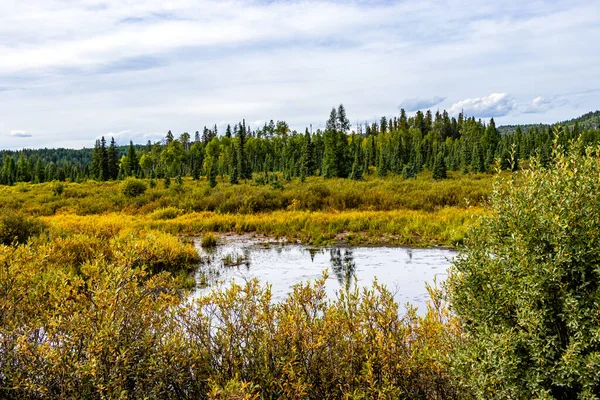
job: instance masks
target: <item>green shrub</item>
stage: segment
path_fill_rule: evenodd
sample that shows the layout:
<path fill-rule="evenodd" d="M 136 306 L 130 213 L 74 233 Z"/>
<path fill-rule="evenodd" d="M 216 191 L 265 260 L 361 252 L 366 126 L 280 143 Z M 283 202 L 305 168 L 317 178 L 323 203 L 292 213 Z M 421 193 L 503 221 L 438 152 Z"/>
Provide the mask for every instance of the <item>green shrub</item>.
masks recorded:
<path fill-rule="evenodd" d="M 156 210 L 151 214 L 151 218 L 154 220 L 167 220 L 176 218 L 180 215 L 183 214 L 183 211 L 173 207 L 166 207 L 168 208 L 163 208 Z"/>
<path fill-rule="evenodd" d="M 6 245 L 26 243 L 29 238 L 39 235 L 46 227 L 38 218 L 25 216 L 11 211 L 8 211 L 1 215 L 0 216 L 0 243 Z"/>
<path fill-rule="evenodd" d="M 134 178 L 127 178 L 122 184 L 122 191 L 125 196 L 130 197 L 136 197 L 144 194 L 147 189 L 146 184 L 142 181 Z"/>
<path fill-rule="evenodd" d="M 202 247 L 208 248 L 217 246 L 217 239 L 215 235 L 209 232 L 203 235 L 201 242 Z"/>
<path fill-rule="evenodd" d="M 496 182 L 491 199 L 491 209 L 468 235 L 463 250 L 455 262 L 448 281 L 449 296 L 453 308 L 465 328 L 465 343 L 453 358 L 457 375 L 480 399 L 597 399 L 600 393 L 600 190 L 600 171 L 597 153 L 590 148 L 583 156 L 580 149 L 573 147 L 566 156 L 561 149 L 555 150 L 552 166 L 545 170 L 539 162 L 532 162 L 530 169 L 508 179 Z"/>
<path fill-rule="evenodd" d="M 51 187 L 51 188 L 54 195 L 60 197 L 64 191 L 64 185 L 60 182 L 56 181 L 55 183 L 54 181 Z"/>

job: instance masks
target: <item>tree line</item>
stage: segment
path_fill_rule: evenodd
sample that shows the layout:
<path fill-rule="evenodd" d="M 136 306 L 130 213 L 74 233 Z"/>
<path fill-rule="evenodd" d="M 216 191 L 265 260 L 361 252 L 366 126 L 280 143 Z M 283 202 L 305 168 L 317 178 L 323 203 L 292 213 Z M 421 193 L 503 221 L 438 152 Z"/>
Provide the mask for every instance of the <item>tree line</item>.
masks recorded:
<path fill-rule="evenodd" d="M 313 132 L 306 128 L 304 133 L 291 130 L 285 121 L 271 122 L 253 130 L 244 120 L 232 126 L 228 125 L 223 134 L 219 134 L 217 126 L 196 131 L 193 137 L 187 131 L 176 137 L 170 130 L 162 141 L 141 145 L 117 146 L 113 137 L 109 144 L 104 137 L 96 141 L 94 149 L 74 150 L 25 150 L 16 152 L 0 151 L 0 184 L 9 185 L 19 182 L 106 180 L 122 179 L 131 176 L 151 178 L 169 178 L 190 176 L 196 179 L 205 176 L 212 187 L 217 184 L 219 176 L 233 184 L 253 179 L 261 184 L 279 179 L 277 173 L 287 180 L 298 178 L 302 181 L 310 176 L 336 177 L 360 180 L 366 175 L 396 175 L 411 179 L 423 170 L 431 171 L 433 179 L 444 179 L 448 170 L 479 173 L 489 171 L 498 159 L 503 169 L 517 169 L 520 162 L 538 154 L 543 162 L 549 161 L 555 136 L 563 145 L 580 135 L 585 144 L 599 143 L 600 131 L 596 128 L 580 129 L 578 120 L 566 125 L 517 127 L 505 133 L 498 129 L 493 118 L 487 122 L 460 114 L 457 118 L 449 116 L 448 111 L 419 111 L 409 118 L 404 110 L 392 118 L 382 117 L 379 121 L 358 125 L 352 130 L 344 106 L 333 107 L 324 129 Z"/>

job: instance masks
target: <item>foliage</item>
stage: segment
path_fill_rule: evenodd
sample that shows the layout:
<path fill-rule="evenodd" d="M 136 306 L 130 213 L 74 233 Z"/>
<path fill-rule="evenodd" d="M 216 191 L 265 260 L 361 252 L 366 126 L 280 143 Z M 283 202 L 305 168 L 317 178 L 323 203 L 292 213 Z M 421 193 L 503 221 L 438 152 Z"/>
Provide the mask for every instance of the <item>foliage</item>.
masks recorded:
<path fill-rule="evenodd" d="M 59 197 L 63 194 L 64 190 L 64 185 L 60 182 L 54 182 L 51 188 L 54 195 Z"/>
<path fill-rule="evenodd" d="M 137 197 L 145 193 L 147 189 L 146 183 L 138 179 L 132 178 L 127 178 L 122 184 L 122 191 L 125 196 L 130 197 Z"/>
<path fill-rule="evenodd" d="M 581 398 L 592 399 L 600 397 L 600 345 L 598 339 L 600 288 L 600 242 L 598 237 L 600 230 L 600 171 L 597 148 L 583 149 L 580 141 L 564 151 L 556 139 L 551 164 L 547 169 L 540 159 L 533 160 L 528 169 L 511 178 L 497 181 L 491 199 L 491 209 L 468 236 L 462 255 L 456 260 L 448 284 L 450 301 L 466 332 L 466 340 L 455 356 L 454 362 L 458 378 L 479 398 L 486 399 L 570 399 Z"/>
<path fill-rule="evenodd" d="M 320 398 L 460 398 L 443 360 L 461 333 L 443 304 L 434 302 L 425 316 L 419 317 L 412 308 L 401 316 L 391 293 L 375 282 L 373 289 L 346 288 L 333 301 L 325 298 L 324 278 L 312 284 L 297 285 L 285 301 L 274 304 L 269 289 L 254 281 L 200 297 L 191 304 L 180 296 L 176 282 L 166 273 L 150 275 L 130 262 L 139 258 L 136 241 L 144 239 L 135 237 L 122 243 L 114 258 L 96 258 L 83 262 L 77 272 L 63 266 L 74 263 L 68 251 L 56 252 L 60 259 L 47 258 L 50 247 L 43 242 L 30 247 L 0 247 L 0 397 L 9 399 L 100 398 Z"/>
<path fill-rule="evenodd" d="M 39 235 L 47 226 L 39 220 L 39 218 L 25 216 L 21 214 L 12 211 L 8 211 L 0 214 L 0 244 L 7 245 L 26 243 L 30 238 Z"/>
<path fill-rule="evenodd" d="M 209 232 L 209 233 L 204 234 L 202 237 L 201 243 L 202 247 L 207 248 L 215 247 L 217 244 L 217 239 L 215 235 Z"/>
<path fill-rule="evenodd" d="M 202 135 L 198 132 L 193 138 L 185 131 L 177 139 L 170 130 L 163 141 L 141 145 L 117 146 L 113 137 L 108 147 L 104 137 L 96 141 L 94 148 L 81 150 L 49 149 L 13 151 L 0 151 L 0 185 L 12 185 L 18 182 L 44 183 L 54 180 L 77 182 L 88 180 L 107 181 L 132 176 L 148 178 L 187 176 L 197 180 L 204 175 L 212 188 L 216 186 L 218 176 L 224 181 L 227 174 L 231 183 L 252 180 L 256 174 L 279 173 L 287 179 L 297 178 L 302 181 L 309 177 L 317 176 L 361 179 L 363 175 L 385 177 L 390 175 L 410 177 L 424 170 L 431 172 L 440 152 L 448 171 L 487 173 L 497 158 L 501 159 L 501 167 L 508 168 L 507 157 L 514 145 L 516 165 L 538 154 L 547 162 L 550 157 L 552 142 L 557 135 L 549 125 L 511 127 L 507 130 L 497 129 L 493 118 L 487 123 L 459 114 L 457 118 L 449 116 L 448 112 L 418 112 L 408 119 L 403 109 L 397 117 L 384 117 L 377 123 L 351 126 L 343 105 L 332 109 L 325 130 L 299 132 L 290 130 L 285 121 L 271 122 L 261 127 L 252 128 L 243 121 L 228 129 L 224 135 L 218 136 L 216 125 L 212 130 L 205 127 Z M 600 140 L 597 112 L 566 123 L 564 133 L 559 136 L 562 145 L 572 139 L 581 137 L 585 144 L 598 144 Z"/>

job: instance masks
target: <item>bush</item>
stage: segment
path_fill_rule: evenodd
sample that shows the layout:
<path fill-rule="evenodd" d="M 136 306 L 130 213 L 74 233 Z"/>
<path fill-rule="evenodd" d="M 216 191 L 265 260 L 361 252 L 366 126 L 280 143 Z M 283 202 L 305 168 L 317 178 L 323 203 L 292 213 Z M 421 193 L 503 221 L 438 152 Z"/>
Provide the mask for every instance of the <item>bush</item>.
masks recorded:
<path fill-rule="evenodd" d="M 466 331 L 466 342 L 453 359 L 457 374 L 478 398 L 493 399 L 551 399 L 599 398 L 600 390 L 600 342 L 599 338 L 600 314 L 600 171 L 597 154 L 590 149 L 583 156 L 579 148 L 571 148 L 566 156 L 561 149 L 555 150 L 553 164 L 548 170 L 538 162 L 533 162 L 530 169 L 496 184 L 491 198 L 491 210 L 482 219 L 480 224 L 468 234 L 465 247 L 455 262 L 448 281 L 449 298 Z"/>
<path fill-rule="evenodd" d="M 26 243 L 30 237 L 39 235 L 46 227 L 38 218 L 25 216 L 14 212 L 9 211 L 0 216 L 0 243 L 5 245 L 20 244 Z"/>
<path fill-rule="evenodd" d="M 52 186 L 51 186 L 53 194 L 56 196 L 60 197 L 64 191 L 64 185 L 60 182 L 53 182 Z"/>
<path fill-rule="evenodd" d="M 209 232 L 203 235 L 201 242 L 202 247 L 209 248 L 217 246 L 217 239 L 215 235 Z"/>
<path fill-rule="evenodd" d="M 125 196 L 130 197 L 136 197 L 144 194 L 147 189 L 146 184 L 142 181 L 134 178 L 127 178 L 122 184 L 122 191 Z"/>

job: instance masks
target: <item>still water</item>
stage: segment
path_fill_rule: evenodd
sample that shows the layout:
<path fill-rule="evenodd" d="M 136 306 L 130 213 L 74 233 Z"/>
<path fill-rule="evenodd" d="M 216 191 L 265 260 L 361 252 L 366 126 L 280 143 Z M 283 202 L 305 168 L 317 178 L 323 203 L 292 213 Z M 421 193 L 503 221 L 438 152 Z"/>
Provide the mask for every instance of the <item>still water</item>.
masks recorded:
<path fill-rule="evenodd" d="M 197 272 L 197 281 L 208 280 L 209 287 L 199 288 L 194 292 L 194 296 L 199 296 L 220 284 L 225 286 L 233 281 L 242 285 L 247 279 L 256 278 L 263 282 L 272 284 L 273 300 L 282 300 L 290 290 L 297 283 L 320 278 L 325 270 L 330 273 L 326 283 L 327 295 L 334 299 L 337 291 L 349 280 L 361 286 L 369 286 L 375 278 L 392 292 L 397 302 L 402 305 L 408 302 L 419 307 L 419 311 L 423 312 L 428 295 L 425 286 L 426 282 L 432 283 L 435 278 L 439 284 L 447 275 L 446 271 L 456 252 L 451 250 L 438 248 L 420 249 L 401 247 L 314 247 L 295 244 L 280 244 L 246 236 L 223 236 L 219 242 L 219 246 L 209 250 L 201 248 L 199 239 L 195 244 L 206 263 Z"/>

